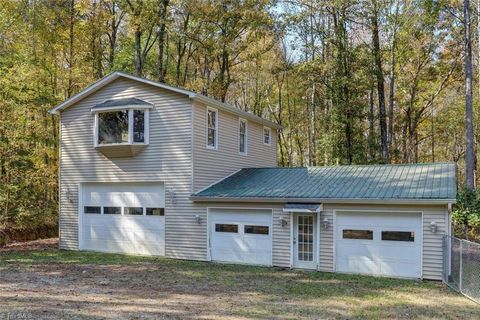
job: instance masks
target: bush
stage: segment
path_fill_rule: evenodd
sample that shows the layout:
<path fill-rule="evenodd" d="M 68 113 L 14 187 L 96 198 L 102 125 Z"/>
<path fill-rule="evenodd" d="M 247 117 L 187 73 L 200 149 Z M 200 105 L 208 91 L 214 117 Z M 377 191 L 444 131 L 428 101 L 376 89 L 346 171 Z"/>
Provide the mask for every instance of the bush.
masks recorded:
<path fill-rule="evenodd" d="M 465 188 L 459 190 L 457 197 L 457 203 L 452 213 L 452 218 L 454 226 L 454 232 L 456 236 L 468 239 L 480 239 L 480 189 L 472 190 Z"/>

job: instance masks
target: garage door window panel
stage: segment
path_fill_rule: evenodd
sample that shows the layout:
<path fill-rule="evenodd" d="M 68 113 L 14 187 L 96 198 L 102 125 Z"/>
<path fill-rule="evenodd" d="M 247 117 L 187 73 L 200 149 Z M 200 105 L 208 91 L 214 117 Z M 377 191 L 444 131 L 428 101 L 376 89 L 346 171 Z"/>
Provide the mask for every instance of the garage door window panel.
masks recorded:
<path fill-rule="evenodd" d="M 106 214 L 111 214 L 120 215 L 121 213 L 121 207 L 104 207 L 103 209 L 103 213 Z"/>
<path fill-rule="evenodd" d="M 84 209 L 84 213 L 87 214 L 101 214 L 101 207 L 99 206 L 85 206 Z"/>
<path fill-rule="evenodd" d="M 127 215 L 143 215 L 143 207 L 125 207 L 124 210 L 124 214 Z"/>
<path fill-rule="evenodd" d="M 164 208 L 148 208 L 147 206 L 146 211 L 146 215 L 149 216 L 164 216 Z"/>
<path fill-rule="evenodd" d="M 244 233 L 247 234 L 269 235 L 269 227 L 267 226 L 249 225 L 245 225 L 244 228 Z"/>
<path fill-rule="evenodd" d="M 234 224 L 215 224 L 215 230 L 216 232 L 233 233 L 238 233 L 238 225 Z"/>
<path fill-rule="evenodd" d="M 415 240 L 415 232 L 405 231 L 382 231 L 382 232 L 381 236 L 383 241 L 391 241 L 410 242 L 414 242 Z"/>
<path fill-rule="evenodd" d="M 372 230 L 368 230 L 348 229 L 343 229 L 343 239 L 369 240 L 373 240 L 373 232 Z"/>

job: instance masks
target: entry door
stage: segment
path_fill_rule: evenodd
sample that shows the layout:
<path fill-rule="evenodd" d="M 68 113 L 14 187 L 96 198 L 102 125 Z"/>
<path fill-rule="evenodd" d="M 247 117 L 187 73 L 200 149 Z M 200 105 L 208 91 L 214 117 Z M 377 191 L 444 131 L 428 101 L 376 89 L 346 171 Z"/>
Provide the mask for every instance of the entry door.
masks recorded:
<path fill-rule="evenodd" d="M 294 236 L 293 240 L 294 256 L 294 267 L 306 269 L 316 269 L 317 265 L 316 262 L 316 237 L 317 239 L 316 230 L 316 217 L 312 214 L 295 214 L 294 219 Z"/>

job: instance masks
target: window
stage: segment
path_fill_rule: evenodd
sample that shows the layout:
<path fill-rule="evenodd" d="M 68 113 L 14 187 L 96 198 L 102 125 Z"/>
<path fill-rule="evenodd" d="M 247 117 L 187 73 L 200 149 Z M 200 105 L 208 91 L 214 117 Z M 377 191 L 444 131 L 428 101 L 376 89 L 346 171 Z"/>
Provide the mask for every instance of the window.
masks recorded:
<path fill-rule="evenodd" d="M 218 115 L 217 110 L 209 108 L 207 108 L 207 147 L 211 149 L 217 149 L 218 139 L 217 133 L 218 119 Z"/>
<path fill-rule="evenodd" d="M 247 234 L 255 234 L 268 235 L 269 233 L 269 227 L 267 226 L 248 225 L 245 225 L 244 228 L 244 233 Z"/>
<path fill-rule="evenodd" d="M 247 155 L 247 121 L 243 119 L 240 119 L 239 122 L 239 153 Z"/>
<path fill-rule="evenodd" d="M 101 214 L 101 207 L 99 206 L 85 206 L 84 209 L 84 213 L 87 214 Z"/>
<path fill-rule="evenodd" d="M 145 112 L 142 110 L 134 110 L 133 112 L 134 116 L 133 125 L 133 142 L 144 143 L 145 141 Z"/>
<path fill-rule="evenodd" d="M 117 111 L 113 112 L 103 112 L 98 114 L 98 145 L 107 144 L 111 144 L 128 143 L 128 129 L 129 115 L 128 111 Z"/>
<path fill-rule="evenodd" d="M 395 241 L 414 242 L 415 240 L 415 232 L 403 231 L 382 231 L 382 240 L 389 241 Z"/>
<path fill-rule="evenodd" d="M 234 233 L 238 233 L 238 225 L 234 224 L 215 224 L 215 231 L 218 232 Z"/>
<path fill-rule="evenodd" d="M 265 145 L 271 145 L 271 129 L 267 127 L 264 127 L 263 130 L 263 141 Z"/>
<path fill-rule="evenodd" d="M 124 210 L 124 214 L 127 215 L 143 215 L 143 207 L 125 207 Z"/>
<path fill-rule="evenodd" d="M 146 109 L 124 109 L 126 110 L 106 111 L 96 111 L 95 116 L 96 130 L 95 145 L 102 146 L 120 144 L 148 144 L 148 117 L 149 111 Z"/>
<path fill-rule="evenodd" d="M 149 216 L 164 216 L 164 208 L 146 208 L 146 215 Z"/>
<path fill-rule="evenodd" d="M 104 207 L 103 209 L 103 213 L 106 214 L 121 214 L 121 207 Z"/>
<path fill-rule="evenodd" d="M 371 230 L 360 230 L 344 229 L 343 232 L 343 239 L 354 239 L 369 240 L 373 240 L 373 231 Z"/>

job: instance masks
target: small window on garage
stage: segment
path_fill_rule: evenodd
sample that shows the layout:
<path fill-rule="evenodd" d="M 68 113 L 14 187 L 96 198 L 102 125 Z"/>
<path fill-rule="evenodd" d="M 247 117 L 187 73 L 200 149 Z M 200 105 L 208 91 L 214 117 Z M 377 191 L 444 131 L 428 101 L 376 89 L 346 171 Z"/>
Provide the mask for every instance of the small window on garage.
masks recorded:
<path fill-rule="evenodd" d="M 249 225 L 245 225 L 244 228 L 244 233 L 247 234 L 253 234 L 268 235 L 269 233 L 269 227 L 267 226 Z"/>
<path fill-rule="evenodd" d="M 414 242 L 415 240 L 415 232 L 403 231 L 382 231 L 382 240 L 389 241 L 397 241 L 410 242 Z"/>
<path fill-rule="evenodd" d="M 215 231 L 218 232 L 234 233 L 238 233 L 238 225 L 234 224 L 215 224 Z"/>
<path fill-rule="evenodd" d="M 99 206 L 85 206 L 84 209 L 84 213 L 87 214 L 101 214 L 101 207 Z"/>
<path fill-rule="evenodd" d="M 124 210 L 124 214 L 127 215 L 143 215 L 143 207 L 125 207 Z"/>
<path fill-rule="evenodd" d="M 343 232 L 343 239 L 354 239 L 369 240 L 373 240 L 373 232 L 372 230 L 368 230 L 348 229 L 344 229 Z"/>
<path fill-rule="evenodd" d="M 121 207 L 104 207 L 103 212 L 105 214 L 121 214 Z"/>
<path fill-rule="evenodd" d="M 150 208 L 146 208 L 146 215 L 149 216 L 164 216 L 164 208 L 152 208 L 148 207 Z"/>

